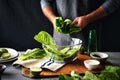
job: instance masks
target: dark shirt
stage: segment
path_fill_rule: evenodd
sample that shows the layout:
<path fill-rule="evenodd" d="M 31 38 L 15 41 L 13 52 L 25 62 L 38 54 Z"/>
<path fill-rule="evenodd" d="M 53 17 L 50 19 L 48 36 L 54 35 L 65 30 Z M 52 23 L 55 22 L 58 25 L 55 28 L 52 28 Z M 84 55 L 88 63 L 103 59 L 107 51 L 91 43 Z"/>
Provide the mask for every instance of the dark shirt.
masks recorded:
<path fill-rule="evenodd" d="M 44 8 L 44 7 L 48 6 L 52 6 L 52 5 L 55 1 L 57 9 L 59 16 L 62 16 L 64 18 L 68 18 L 73 19 L 78 16 L 83 15 L 91 11 L 92 11 L 93 6 L 95 8 L 96 8 L 100 6 L 101 5 L 103 6 L 108 13 L 109 14 L 113 12 L 120 7 L 120 0 L 41 0 L 41 6 L 43 10 Z"/>

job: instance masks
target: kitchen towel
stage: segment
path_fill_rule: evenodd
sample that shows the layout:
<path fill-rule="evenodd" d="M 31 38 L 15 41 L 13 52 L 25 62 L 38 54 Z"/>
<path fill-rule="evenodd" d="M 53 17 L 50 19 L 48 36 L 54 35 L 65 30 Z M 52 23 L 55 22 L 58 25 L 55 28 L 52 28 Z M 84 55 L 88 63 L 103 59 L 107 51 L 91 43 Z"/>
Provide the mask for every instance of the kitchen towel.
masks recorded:
<path fill-rule="evenodd" d="M 31 59 L 22 61 L 21 59 L 20 61 L 18 57 L 18 60 L 13 63 L 12 65 L 14 66 L 21 65 L 27 68 L 33 67 L 37 67 L 46 68 L 52 71 L 56 71 L 57 70 L 66 64 L 68 62 L 63 62 L 50 59 L 50 57 L 48 56 L 46 56 L 41 59 Z M 72 48 L 79 48 L 80 49 L 82 41 L 80 39 L 76 38 L 72 38 L 71 45 L 76 45 Z"/>
<path fill-rule="evenodd" d="M 47 56 L 41 59 L 37 59 L 23 60 L 25 61 L 19 60 L 19 59 L 12 64 L 15 68 L 15 66 L 22 65 L 24 67 L 28 68 L 33 67 L 37 67 L 46 68 L 52 71 L 55 71 L 62 67 L 62 66 L 66 64 L 65 62 L 57 62 L 53 60 L 52 60 Z"/>

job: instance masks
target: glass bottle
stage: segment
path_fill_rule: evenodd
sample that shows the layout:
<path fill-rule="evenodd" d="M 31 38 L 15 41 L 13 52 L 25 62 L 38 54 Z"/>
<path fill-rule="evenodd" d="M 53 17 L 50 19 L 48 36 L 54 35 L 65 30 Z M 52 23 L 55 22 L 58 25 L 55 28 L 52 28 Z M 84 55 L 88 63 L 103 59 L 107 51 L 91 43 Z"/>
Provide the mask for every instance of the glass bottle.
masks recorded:
<path fill-rule="evenodd" d="M 97 37 L 96 30 L 90 30 L 89 32 L 88 45 L 87 53 L 90 55 L 91 52 L 97 52 L 98 51 L 97 46 Z"/>

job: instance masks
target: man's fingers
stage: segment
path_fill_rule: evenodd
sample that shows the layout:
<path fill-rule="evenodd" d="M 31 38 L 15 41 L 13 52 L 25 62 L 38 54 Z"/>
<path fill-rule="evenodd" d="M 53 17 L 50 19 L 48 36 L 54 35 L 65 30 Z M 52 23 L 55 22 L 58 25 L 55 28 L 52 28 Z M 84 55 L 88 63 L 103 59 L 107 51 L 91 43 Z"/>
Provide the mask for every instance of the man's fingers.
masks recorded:
<path fill-rule="evenodd" d="M 72 23 L 72 25 L 79 23 L 78 22 L 77 17 Z"/>

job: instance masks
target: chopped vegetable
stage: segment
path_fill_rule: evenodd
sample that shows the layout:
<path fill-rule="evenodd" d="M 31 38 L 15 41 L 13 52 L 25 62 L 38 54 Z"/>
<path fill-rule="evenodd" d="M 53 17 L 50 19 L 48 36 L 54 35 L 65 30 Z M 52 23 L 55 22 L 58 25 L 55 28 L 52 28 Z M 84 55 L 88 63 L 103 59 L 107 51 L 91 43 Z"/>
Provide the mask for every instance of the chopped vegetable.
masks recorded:
<path fill-rule="evenodd" d="M 8 50 L 4 48 L 0 48 L 0 58 L 3 53 L 7 53 L 8 51 Z"/>
<path fill-rule="evenodd" d="M 12 56 L 11 55 L 9 52 L 5 52 L 7 53 L 3 53 L 1 56 L 2 59 L 6 59 Z"/>
<path fill-rule="evenodd" d="M 9 59 L 7 58 L 11 57 L 11 55 L 6 48 L 0 48 L 0 58 L 5 59 Z"/>
<path fill-rule="evenodd" d="M 30 73 L 34 76 L 39 76 L 42 70 L 41 68 L 37 67 L 31 67 L 30 69 Z"/>
<path fill-rule="evenodd" d="M 69 19 L 65 19 L 64 21 L 62 17 L 58 17 L 54 20 L 56 21 L 54 22 L 56 26 L 56 31 L 61 33 L 68 34 L 72 34 L 72 33 L 81 31 L 81 28 L 80 27 L 76 25 L 72 25 L 72 21 Z"/>
<path fill-rule="evenodd" d="M 0 53 L 7 53 L 8 51 L 8 50 L 4 48 L 0 48 Z"/>

